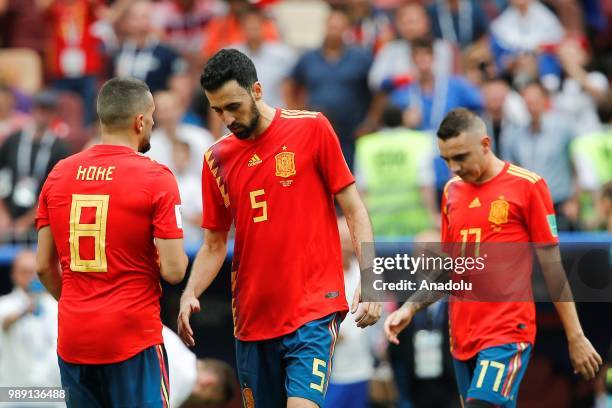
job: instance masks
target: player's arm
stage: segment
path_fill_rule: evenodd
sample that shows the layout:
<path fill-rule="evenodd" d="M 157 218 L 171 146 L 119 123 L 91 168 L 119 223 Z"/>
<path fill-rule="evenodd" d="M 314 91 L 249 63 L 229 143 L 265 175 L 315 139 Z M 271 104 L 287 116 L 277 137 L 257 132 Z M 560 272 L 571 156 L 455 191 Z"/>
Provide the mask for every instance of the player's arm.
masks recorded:
<path fill-rule="evenodd" d="M 602 363 L 601 358 L 583 332 L 577 313 L 570 287 L 563 268 L 558 245 L 536 248 L 536 253 L 552 299 L 565 331 L 569 348 L 570 359 L 576 373 L 582 374 L 584 378 L 591 379 L 595 377 Z"/>
<path fill-rule="evenodd" d="M 38 233 L 37 260 L 37 273 L 41 282 L 53 297 L 58 301 L 60 297 L 62 288 L 62 281 L 56 248 L 50 226 L 41 227 Z"/>
<path fill-rule="evenodd" d="M 194 346 L 195 342 L 193 336 L 193 332 L 190 326 L 189 319 L 192 313 L 200 311 L 199 296 L 208 288 L 219 272 L 225 259 L 227 251 L 227 237 L 228 231 L 222 230 L 212 230 L 204 229 L 204 241 L 195 258 L 187 285 L 180 302 L 180 310 L 178 318 L 178 329 L 179 335 L 185 344 L 189 346 Z"/>
<path fill-rule="evenodd" d="M 156 238 L 155 241 L 159 254 L 160 264 L 160 272 L 163 279 L 171 284 L 178 284 L 183 280 L 188 263 L 188 259 L 184 250 L 183 239 L 166 239 Z"/>
<path fill-rule="evenodd" d="M 373 243 L 373 235 L 372 228 L 367 211 L 354 183 L 352 183 L 337 193 L 336 197 L 345 217 L 350 232 L 353 245 L 361 270 L 368 268 L 362 254 L 362 243 Z M 365 327 L 375 324 L 381 316 L 382 310 L 382 303 L 378 302 L 360 302 L 361 294 L 361 287 L 359 284 L 353 296 L 351 308 L 352 313 L 357 313 L 355 319 L 358 327 Z"/>

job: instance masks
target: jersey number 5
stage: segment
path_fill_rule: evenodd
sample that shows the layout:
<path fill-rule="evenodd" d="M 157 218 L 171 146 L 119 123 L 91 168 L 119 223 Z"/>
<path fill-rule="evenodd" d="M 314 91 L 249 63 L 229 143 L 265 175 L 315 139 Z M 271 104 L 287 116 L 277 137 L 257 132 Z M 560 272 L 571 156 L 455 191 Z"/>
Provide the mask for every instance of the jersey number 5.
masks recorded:
<path fill-rule="evenodd" d="M 267 209 L 267 201 L 263 200 L 261 201 L 257 201 L 257 197 L 262 196 L 265 194 L 264 188 L 259 190 L 252 191 L 248 194 L 250 194 L 250 200 L 252 209 L 262 209 L 261 215 L 253 217 L 253 222 L 256 223 L 268 220 Z"/>
<path fill-rule="evenodd" d="M 107 272 L 106 243 L 107 218 L 108 214 L 109 195 L 89 195 L 73 194 L 72 197 L 70 217 L 70 234 L 69 238 L 70 250 L 70 267 L 73 272 Z M 82 259 L 80 251 L 81 238 L 86 238 L 93 239 L 94 244 L 93 246 L 94 252 L 93 259 Z M 84 208 L 86 212 L 94 211 L 95 215 L 93 223 L 81 223 Z"/>

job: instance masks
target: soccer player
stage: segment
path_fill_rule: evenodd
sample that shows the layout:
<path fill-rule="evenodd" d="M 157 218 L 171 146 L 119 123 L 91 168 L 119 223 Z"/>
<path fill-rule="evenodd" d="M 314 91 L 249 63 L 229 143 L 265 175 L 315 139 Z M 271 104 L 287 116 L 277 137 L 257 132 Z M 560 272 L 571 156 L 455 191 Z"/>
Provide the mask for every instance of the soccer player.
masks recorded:
<path fill-rule="evenodd" d="M 233 222 L 236 232 L 231 276 L 238 373 L 245 407 L 322 407 L 331 369 L 331 362 L 339 325 L 348 309 L 344 291 L 342 258 L 333 197 L 335 196 L 346 217 L 357 256 L 361 262 L 361 242 L 372 242 L 371 227 L 365 207 L 358 194 L 351 174 L 342 155 L 338 139 L 329 122 L 321 113 L 275 109 L 264 103 L 262 88 L 252 61 L 238 50 L 228 49 L 216 53 L 204 68 L 201 83 L 211 107 L 232 132 L 218 141 L 206 152 L 202 178 L 204 242 L 195 259 L 188 283 L 182 298 L 178 320 L 179 334 L 188 346 L 195 345 L 189 319 L 191 314 L 200 310 L 198 297 L 211 283 L 219 271 L 226 256 L 227 234 Z M 354 293 L 351 309 L 359 326 L 364 327 L 375 323 L 380 316 L 382 304 L 360 302 L 360 287 Z"/>
<path fill-rule="evenodd" d="M 128 406 L 133 407 L 169 407 L 167 359 L 163 344 L 159 299 L 161 295 L 160 276 L 173 285 L 183 279 L 187 264 L 183 246 L 180 212 L 180 197 L 175 179 L 168 168 L 141 154 L 148 150 L 153 120 L 154 102 L 148 86 L 139 80 L 114 78 L 105 83 L 98 94 L 97 112 L 100 119 L 102 143 L 59 162 L 50 173 L 41 192 L 37 214 L 38 242 L 38 273 L 43 284 L 59 302 L 58 356 L 62 385 L 69 390 L 68 407 Z"/>
<path fill-rule="evenodd" d="M 446 243 L 487 242 L 506 243 L 510 242 L 537 243 L 536 254 L 548 283 L 553 282 L 558 275 L 561 264 L 552 202 L 545 181 L 536 174 L 503 161 L 494 156 L 484 122 L 470 111 L 460 108 L 450 112 L 442 122 L 437 133 L 441 156 L 456 176 L 447 183 L 442 200 L 442 241 Z M 533 301 L 497 302 L 475 302 L 463 300 L 450 296 L 451 348 L 459 391 L 464 406 L 470 408 L 499 406 L 515 408 L 519 384 L 525 372 L 535 337 L 535 307 Z M 602 360 L 583 333 L 573 301 L 554 302 L 567 336 L 570 358 L 575 370 L 588 379 L 593 378 L 597 372 Z M 398 344 L 397 336 L 410 322 L 417 312 L 442 297 L 442 293 L 428 296 L 418 293 L 385 320 L 385 332 L 391 342 Z M 498 270 L 510 281 L 522 280 L 526 286 L 531 283 L 531 256 L 512 260 L 515 267 Z M 571 293 L 565 293 L 563 299 L 571 299 Z"/>

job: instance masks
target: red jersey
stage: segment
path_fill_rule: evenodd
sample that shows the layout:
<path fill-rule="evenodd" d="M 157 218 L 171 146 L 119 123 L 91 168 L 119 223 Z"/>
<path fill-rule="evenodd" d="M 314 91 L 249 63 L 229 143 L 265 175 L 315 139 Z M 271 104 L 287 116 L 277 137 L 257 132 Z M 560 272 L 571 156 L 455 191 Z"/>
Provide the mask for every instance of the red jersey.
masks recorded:
<path fill-rule="evenodd" d="M 447 183 L 442 200 L 442 243 L 477 242 L 558 244 L 552 200 L 545 181 L 536 174 L 511 164 L 506 163 L 502 171 L 490 180 L 478 185 L 464 182 L 457 176 Z M 516 302 L 476 302 L 461 300 L 450 296 L 451 351 L 454 357 L 460 360 L 470 359 L 484 348 L 517 342 L 534 342 L 536 332 L 534 303 L 523 298 Z M 504 267 L 496 269 L 505 275 L 495 279 L 492 285 L 506 280 L 516 286 L 518 281 L 521 291 L 531 294 L 531 282 L 532 260 L 531 251 L 525 256 L 508 255 L 504 257 Z"/>
<path fill-rule="evenodd" d="M 62 289 L 59 305 L 58 353 L 66 362 L 82 364 L 104 364 L 124 361 L 148 347 L 162 343 L 159 299 L 161 295 L 160 274 L 157 251 L 153 238 L 174 239 L 184 236 L 180 227 L 180 198 L 175 178 L 169 169 L 125 146 L 111 145 L 98 145 L 59 162 L 48 176 L 40 195 L 36 223 L 38 229 L 50 225 L 60 260 L 62 272 Z"/>
<path fill-rule="evenodd" d="M 348 310 L 344 292 L 344 283 L 341 252 L 333 198 L 334 194 L 354 182 L 341 151 L 338 139 L 327 119 L 318 112 L 277 110 L 268 128 L 254 140 L 240 140 L 233 133 L 221 139 L 206 152 L 202 181 L 203 203 L 203 228 L 214 230 L 228 230 L 234 221 L 236 231 L 232 272 L 233 313 L 236 338 L 245 341 L 254 341 L 278 337 L 292 332 L 304 324 L 334 312 Z"/>

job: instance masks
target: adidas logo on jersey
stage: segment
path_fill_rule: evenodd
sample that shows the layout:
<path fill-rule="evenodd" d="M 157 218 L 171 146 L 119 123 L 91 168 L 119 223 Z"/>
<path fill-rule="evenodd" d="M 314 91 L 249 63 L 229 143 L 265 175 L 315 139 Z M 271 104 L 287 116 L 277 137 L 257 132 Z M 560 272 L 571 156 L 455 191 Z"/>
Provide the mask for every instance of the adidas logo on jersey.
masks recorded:
<path fill-rule="evenodd" d="M 481 207 L 481 204 L 478 197 L 477 197 L 469 204 L 468 208 L 474 208 Z"/>
<path fill-rule="evenodd" d="M 251 167 L 262 163 L 262 161 L 258 156 L 257 154 L 254 154 L 251 158 L 248 163 L 248 166 Z"/>

